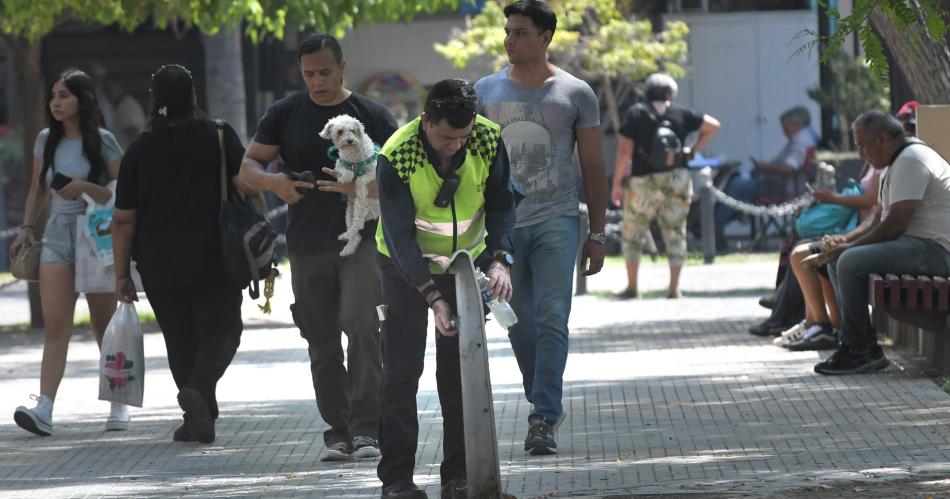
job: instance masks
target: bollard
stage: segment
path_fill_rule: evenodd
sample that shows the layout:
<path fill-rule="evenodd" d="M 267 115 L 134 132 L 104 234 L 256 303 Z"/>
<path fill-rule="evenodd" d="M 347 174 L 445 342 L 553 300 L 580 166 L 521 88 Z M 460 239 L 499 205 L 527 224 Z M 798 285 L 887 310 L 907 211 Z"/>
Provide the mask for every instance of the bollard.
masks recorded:
<path fill-rule="evenodd" d="M 702 184 L 701 201 L 701 221 L 702 243 L 704 259 L 704 263 L 709 264 L 713 263 L 716 254 L 715 219 L 715 198 L 710 188 L 712 184 L 712 168 L 705 167 L 700 170 L 700 176 Z"/>
<path fill-rule="evenodd" d="M 467 476 L 467 496 L 471 498 L 504 498 L 501 489 L 497 441 L 484 321 L 484 307 L 477 283 L 471 255 L 466 251 L 458 251 L 453 255 L 452 268 L 454 272 L 457 298 L 458 328 L 463 409 L 464 436 Z"/>

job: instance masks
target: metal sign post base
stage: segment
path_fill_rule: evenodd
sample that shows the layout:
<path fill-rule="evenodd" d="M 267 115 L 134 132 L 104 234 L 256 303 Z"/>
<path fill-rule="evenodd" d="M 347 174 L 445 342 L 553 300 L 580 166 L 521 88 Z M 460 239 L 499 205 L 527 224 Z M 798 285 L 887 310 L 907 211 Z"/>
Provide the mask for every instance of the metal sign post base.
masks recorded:
<path fill-rule="evenodd" d="M 459 251 L 453 257 L 452 267 L 455 277 L 458 311 L 458 326 L 463 407 L 464 436 L 467 473 L 467 494 L 469 498 L 494 498 L 511 497 L 501 491 L 498 451 L 485 329 L 483 302 L 477 283 L 471 255 L 465 251 Z"/>

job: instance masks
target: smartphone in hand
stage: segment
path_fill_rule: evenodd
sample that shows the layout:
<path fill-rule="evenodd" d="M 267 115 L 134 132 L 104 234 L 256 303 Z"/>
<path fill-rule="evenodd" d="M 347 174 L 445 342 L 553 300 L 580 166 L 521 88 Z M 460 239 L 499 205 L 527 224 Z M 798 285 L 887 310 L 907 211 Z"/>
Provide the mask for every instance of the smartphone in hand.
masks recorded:
<path fill-rule="evenodd" d="M 311 171 L 296 172 L 288 170 L 284 172 L 291 180 L 312 183 L 316 181 L 314 173 Z M 298 187 L 294 190 L 301 194 L 306 194 L 311 190 L 302 187 Z"/>
<path fill-rule="evenodd" d="M 71 178 L 56 171 L 51 182 L 49 186 L 56 190 L 60 190 L 73 180 Z"/>

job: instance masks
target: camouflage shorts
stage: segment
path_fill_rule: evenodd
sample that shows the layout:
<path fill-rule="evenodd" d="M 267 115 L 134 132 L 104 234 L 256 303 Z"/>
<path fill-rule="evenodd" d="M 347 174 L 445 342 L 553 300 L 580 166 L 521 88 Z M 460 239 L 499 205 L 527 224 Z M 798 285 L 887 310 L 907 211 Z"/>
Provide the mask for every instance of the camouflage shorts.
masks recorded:
<path fill-rule="evenodd" d="M 656 173 L 650 175 L 630 178 L 625 190 L 623 221 L 623 250 L 625 258 L 629 261 L 638 261 L 648 241 L 651 220 L 656 219 L 662 234 L 671 265 L 681 265 L 685 259 L 687 246 L 686 235 L 687 216 L 692 198 L 692 187 L 690 171 L 683 169 L 677 169 L 670 172 Z"/>

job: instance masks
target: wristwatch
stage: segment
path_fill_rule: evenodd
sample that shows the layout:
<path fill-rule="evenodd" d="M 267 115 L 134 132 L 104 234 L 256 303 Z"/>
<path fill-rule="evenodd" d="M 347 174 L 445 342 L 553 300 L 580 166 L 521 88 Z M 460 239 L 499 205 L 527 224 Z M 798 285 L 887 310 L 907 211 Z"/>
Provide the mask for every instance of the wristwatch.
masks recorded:
<path fill-rule="evenodd" d="M 590 233 L 588 239 L 596 243 L 603 245 L 607 242 L 607 237 L 605 233 L 602 232 L 598 233 Z"/>
<path fill-rule="evenodd" d="M 510 252 L 503 250 L 496 250 L 493 255 L 493 260 L 503 264 L 509 269 L 511 268 L 514 262 L 513 256 Z"/>

